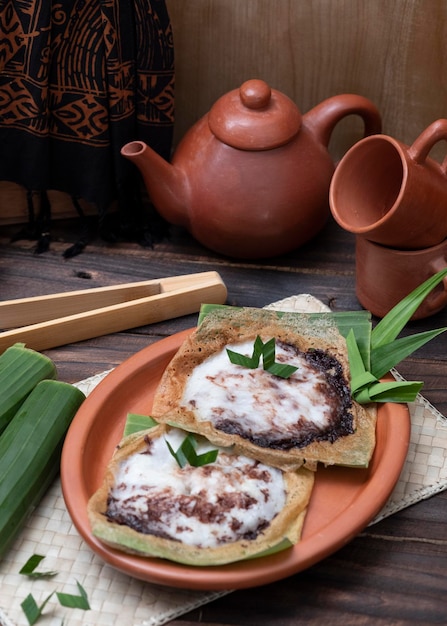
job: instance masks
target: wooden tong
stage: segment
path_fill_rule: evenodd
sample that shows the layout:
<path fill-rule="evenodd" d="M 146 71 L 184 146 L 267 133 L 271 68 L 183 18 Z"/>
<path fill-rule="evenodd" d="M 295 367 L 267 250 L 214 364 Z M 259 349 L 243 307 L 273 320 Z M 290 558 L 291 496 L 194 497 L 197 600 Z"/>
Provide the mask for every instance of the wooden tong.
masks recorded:
<path fill-rule="evenodd" d="M 90 289 L 67 292 L 0 302 L 0 329 L 12 329 L 0 333 L 0 353 L 16 342 L 23 342 L 28 347 L 38 351 L 161 321 L 197 312 L 202 303 L 223 304 L 227 296 L 227 289 L 218 272 L 211 271 L 199 273 Z"/>

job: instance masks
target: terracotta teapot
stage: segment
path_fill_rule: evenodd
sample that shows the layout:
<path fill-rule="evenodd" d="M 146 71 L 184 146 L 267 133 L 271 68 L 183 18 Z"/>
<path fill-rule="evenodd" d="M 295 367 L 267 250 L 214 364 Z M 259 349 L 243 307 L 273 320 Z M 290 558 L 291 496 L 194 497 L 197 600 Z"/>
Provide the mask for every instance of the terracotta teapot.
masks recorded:
<path fill-rule="evenodd" d="M 150 198 L 161 215 L 172 224 L 183 226 L 203 245 L 223 255 L 241 258 L 271 257 L 291 251 L 309 240 L 321 230 L 330 214 L 328 198 L 334 163 L 327 149 L 334 125 L 347 115 L 357 114 L 364 120 L 365 135 L 381 132 L 381 115 L 371 101 L 358 95 L 344 94 L 328 98 L 303 116 L 291 99 L 261 80 L 253 79 L 218 99 L 207 113 L 185 134 L 169 164 L 142 141 L 127 143 L 120 152 L 136 164 L 141 172 Z"/>

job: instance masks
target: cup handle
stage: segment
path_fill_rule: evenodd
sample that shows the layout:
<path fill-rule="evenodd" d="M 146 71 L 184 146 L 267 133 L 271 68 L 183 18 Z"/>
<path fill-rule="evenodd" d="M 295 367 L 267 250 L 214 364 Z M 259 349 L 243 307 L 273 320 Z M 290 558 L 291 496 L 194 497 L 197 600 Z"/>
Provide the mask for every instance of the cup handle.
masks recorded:
<path fill-rule="evenodd" d="M 426 159 L 430 151 L 436 143 L 442 140 L 447 140 L 447 119 L 439 119 L 434 122 L 425 129 L 414 142 L 409 149 L 408 153 L 410 157 L 419 164 L 422 164 Z M 447 176 L 447 156 L 446 156 L 440 166 L 442 173 Z"/>
<path fill-rule="evenodd" d="M 432 311 L 438 311 L 442 308 L 447 304 L 447 278 L 446 276 L 440 284 L 444 289 L 437 295 L 433 292 L 427 296 L 426 301 L 426 306 Z M 447 264 L 447 260 L 442 257 L 432 261 L 429 266 L 429 270 L 434 274 L 446 268 Z"/>

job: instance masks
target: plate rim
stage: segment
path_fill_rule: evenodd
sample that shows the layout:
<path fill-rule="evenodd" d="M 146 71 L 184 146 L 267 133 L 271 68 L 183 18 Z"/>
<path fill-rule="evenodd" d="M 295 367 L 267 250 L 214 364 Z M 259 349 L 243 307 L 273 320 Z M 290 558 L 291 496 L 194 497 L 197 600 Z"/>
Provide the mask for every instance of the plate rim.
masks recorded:
<path fill-rule="evenodd" d="M 198 590 L 218 590 L 239 589 L 271 583 L 304 570 L 332 554 L 355 537 L 374 517 L 384 505 L 398 480 L 407 455 L 410 436 L 410 417 L 407 404 L 379 405 L 378 414 L 378 426 L 394 434 L 397 426 L 400 430 L 399 445 L 396 451 L 392 445 L 386 447 L 379 463 L 381 479 L 377 475 L 377 468 L 368 478 L 366 484 L 352 500 L 352 506 L 361 507 L 362 515 L 346 529 L 345 518 L 346 508 L 327 524 L 331 532 L 320 537 L 316 548 L 311 541 L 312 537 L 302 540 L 291 549 L 266 557 L 219 566 L 194 567 L 158 559 L 130 555 L 108 547 L 92 536 L 87 519 L 86 507 L 89 496 L 84 478 L 85 469 L 82 465 L 82 454 L 98 409 L 107 399 L 116 384 L 141 368 L 147 367 L 158 358 L 178 349 L 183 341 L 194 329 L 190 328 L 156 341 L 129 357 L 104 377 L 82 404 L 69 427 L 62 450 L 60 472 L 62 492 L 68 513 L 78 533 L 94 552 L 113 567 L 131 576 L 153 583 L 174 587 Z M 386 485 L 373 506 L 370 500 L 370 491 L 379 480 L 384 480 Z M 74 502 L 80 500 L 85 502 L 85 510 L 79 511 Z M 390 412 L 392 420 L 385 418 Z M 396 464 L 396 453 L 400 460 Z M 76 445 L 71 444 L 76 439 Z"/>

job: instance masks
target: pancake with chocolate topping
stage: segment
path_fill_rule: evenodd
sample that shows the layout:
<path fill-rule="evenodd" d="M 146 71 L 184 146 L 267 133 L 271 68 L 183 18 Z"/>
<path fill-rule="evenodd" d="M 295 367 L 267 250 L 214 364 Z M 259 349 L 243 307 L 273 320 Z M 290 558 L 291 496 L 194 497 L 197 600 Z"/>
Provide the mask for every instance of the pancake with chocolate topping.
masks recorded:
<path fill-rule="evenodd" d="M 90 499 L 88 505 L 88 514 L 93 534 L 106 544 L 124 551 L 145 556 L 160 557 L 191 565 L 219 565 L 255 556 L 286 542 L 290 546 L 299 540 L 314 481 L 314 473 L 303 468 L 295 472 L 287 472 L 267 466 L 253 459 L 236 454 L 233 450 L 219 449 L 216 461 L 198 467 L 187 464 L 181 468 L 167 446 L 167 440 L 174 451 L 178 449 L 187 433 L 164 425 L 159 425 L 146 431 L 129 436 L 122 441 L 107 468 L 104 483 Z M 197 436 L 197 454 L 210 451 L 210 443 Z"/>
<path fill-rule="evenodd" d="M 251 308 L 237 309 L 227 308 L 212 310 L 181 347 L 164 372 L 154 399 L 152 414 L 158 421 L 170 423 L 200 434 L 216 445 L 233 446 L 237 452 L 282 469 L 295 469 L 303 465 L 315 469 L 318 462 L 328 465 L 367 466 L 375 446 L 376 405 L 361 406 L 351 398 L 349 367 L 346 344 L 331 317 L 308 314 L 290 314 Z M 249 368 L 230 362 L 227 349 L 250 356 L 257 336 L 264 342 L 275 339 L 276 362 L 294 365 L 297 370 L 286 379 L 275 375 L 261 367 Z"/>

